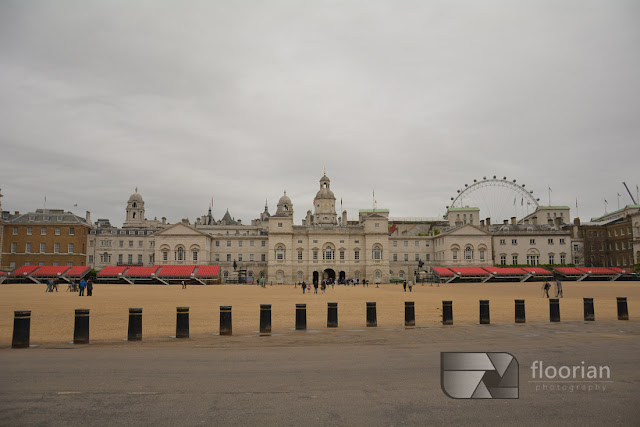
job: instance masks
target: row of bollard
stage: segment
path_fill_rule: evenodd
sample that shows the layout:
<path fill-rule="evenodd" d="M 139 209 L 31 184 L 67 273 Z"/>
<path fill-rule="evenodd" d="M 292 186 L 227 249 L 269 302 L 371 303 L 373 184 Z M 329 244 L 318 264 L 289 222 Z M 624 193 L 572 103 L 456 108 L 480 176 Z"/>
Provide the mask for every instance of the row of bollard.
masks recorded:
<path fill-rule="evenodd" d="M 30 339 L 30 327 L 31 311 L 15 311 L 12 348 L 24 348 L 29 347 Z M 74 344 L 89 344 L 89 309 L 75 309 Z M 142 308 L 129 308 L 128 341 L 137 341 L 142 340 Z M 176 338 L 189 338 L 189 307 L 177 307 L 176 332 Z M 220 335 L 232 335 L 232 306 L 220 306 Z M 260 304 L 260 334 L 271 334 L 271 304 Z M 306 304 L 296 304 L 295 330 L 307 330 Z M 338 328 L 338 313 L 337 302 L 329 302 L 327 313 L 327 328 Z M 376 302 L 366 302 L 366 327 L 377 327 Z M 415 327 L 415 306 L 414 302 L 405 301 L 405 327 Z M 518 298 L 515 302 L 515 323 L 526 323 L 525 300 Z M 443 301 L 442 320 L 442 325 L 453 325 L 453 318 L 452 301 Z M 617 297 L 617 304 L 618 320 L 629 320 L 627 297 Z M 479 324 L 490 324 L 490 317 L 489 300 L 480 300 Z M 584 298 L 584 321 L 595 321 L 593 298 Z M 549 300 L 550 306 L 550 322 L 560 322 L 560 314 L 559 299 L 555 298 Z"/>

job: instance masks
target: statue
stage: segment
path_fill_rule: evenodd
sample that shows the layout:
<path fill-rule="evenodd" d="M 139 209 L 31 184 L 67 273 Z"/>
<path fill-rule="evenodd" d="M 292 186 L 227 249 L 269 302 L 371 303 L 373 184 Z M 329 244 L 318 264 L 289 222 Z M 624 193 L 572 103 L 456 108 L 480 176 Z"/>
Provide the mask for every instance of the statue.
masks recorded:
<path fill-rule="evenodd" d="M 237 263 L 235 259 L 234 258 L 233 266 L 235 272 L 237 268 Z"/>

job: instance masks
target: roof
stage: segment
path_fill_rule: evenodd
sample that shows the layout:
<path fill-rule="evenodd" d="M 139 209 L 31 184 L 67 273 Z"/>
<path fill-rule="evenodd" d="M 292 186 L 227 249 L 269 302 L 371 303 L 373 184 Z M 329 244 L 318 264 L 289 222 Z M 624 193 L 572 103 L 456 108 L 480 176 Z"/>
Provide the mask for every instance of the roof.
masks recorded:
<path fill-rule="evenodd" d="M 24 214 L 10 215 L 5 219 L 7 223 L 20 224 L 39 223 L 62 224 L 75 224 L 89 226 L 86 222 L 85 218 L 76 215 L 71 212 L 66 212 L 60 209 L 38 209 L 34 212 L 29 212 Z"/>
<path fill-rule="evenodd" d="M 538 206 L 536 210 L 561 210 L 570 209 L 570 207 L 568 206 Z"/>
<path fill-rule="evenodd" d="M 478 211 L 481 209 L 477 207 L 465 207 L 463 208 L 449 208 L 448 210 L 449 212 L 464 211 L 469 211 L 471 210 Z"/>
<path fill-rule="evenodd" d="M 605 218 L 609 217 L 608 216 L 616 214 L 621 213 L 627 209 L 640 209 L 640 205 L 627 205 L 625 207 L 612 212 L 606 213 L 606 214 L 599 217 L 592 218 L 591 221 L 598 222 Z"/>
<path fill-rule="evenodd" d="M 360 209 L 359 212 L 362 213 L 388 213 L 389 211 L 389 209 L 379 209 L 375 208 L 377 209 Z"/>

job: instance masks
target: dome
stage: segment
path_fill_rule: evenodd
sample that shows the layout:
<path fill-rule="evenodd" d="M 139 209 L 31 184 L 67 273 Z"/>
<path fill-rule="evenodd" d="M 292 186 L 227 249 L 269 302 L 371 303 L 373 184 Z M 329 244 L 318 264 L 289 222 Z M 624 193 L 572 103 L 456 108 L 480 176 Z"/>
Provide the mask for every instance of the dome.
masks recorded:
<path fill-rule="evenodd" d="M 326 173 L 320 180 L 321 184 L 323 182 L 330 182 L 330 180 L 326 175 Z"/>
<path fill-rule="evenodd" d="M 138 192 L 136 187 L 135 193 L 133 193 L 130 197 L 128 201 L 130 203 L 135 201 L 139 202 L 143 202 L 143 198 L 142 197 Z"/>
<path fill-rule="evenodd" d="M 278 205 L 286 205 L 284 204 L 291 206 L 292 204 L 292 202 L 290 198 L 286 195 L 286 191 L 285 191 L 283 196 L 279 199 Z"/>
<path fill-rule="evenodd" d="M 321 188 L 317 193 L 315 197 L 315 199 L 335 199 L 335 195 L 334 194 L 330 189 L 326 188 Z"/>

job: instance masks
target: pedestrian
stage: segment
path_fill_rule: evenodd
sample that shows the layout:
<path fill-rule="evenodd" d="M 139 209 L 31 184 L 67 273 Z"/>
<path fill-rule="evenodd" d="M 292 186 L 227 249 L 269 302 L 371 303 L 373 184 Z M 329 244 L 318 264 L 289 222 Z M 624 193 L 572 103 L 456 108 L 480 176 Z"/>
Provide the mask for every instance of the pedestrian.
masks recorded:
<path fill-rule="evenodd" d="M 182 289 L 186 289 L 186 285 L 184 280 L 181 281 Z"/>
<path fill-rule="evenodd" d="M 321 285 L 321 290 L 324 295 L 326 288 L 326 281 L 323 280 L 323 281 Z"/>
<path fill-rule="evenodd" d="M 404 292 L 406 292 L 407 282 L 405 279 L 403 282 L 403 288 Z"/>
<path fill-rule="evenodd" d="M 47 287 L 45 291 L 45 293 L 48 292 L 52 292 L 53 283 L 52 279 L 49 279 L 47 282 Z"/>
<path fill-rule="evenodd" d="M 556 297 L 563 297 L 563 293 L 562 286 L 560 279 L 556 279 Z"/>
<path fill-rule="evenodd" d="M 303 296 L 305 294 L 307 285 L 306 284 L 303 280 L 302 285 Z"/>
<path fill-rule="evenodd" d="M 410 292 L 412 292 L 413 283 L 410 279 L 410 281 L 408 281 L 407 285 L 409 289 Z"/>
<path fill-rule="evenodd" d="M 314 284 L 314 294 L 317 294 L 318 288 L 318 281 L 315 281 Z"/>
<path fill-rule="evenodd" d="M 84 292 L 87 285 L 87 282 L 83 279 L 82 279 L 79 284 L 79 296 L 84 296 Z"/>
<path fill-rule="evenodd" d="M 53 285 L 53 287 L 57 293 L 58 291 L 58 285 L 57 281 L 54 280 L 52 281 Z"/>
<path fill-rule="evenodd" d="M 546 298 L 549 298 L 549 293 L 548 293 L 551 286 L 548 282 L 546 282 L 543 289 L 544 289 L 544 295 L 546 295 Z"/>
<path fill-rule="evenodd" d="M 87 296 L 92 296 L 93 286 L 92 278 L 87 281 Z"/>

